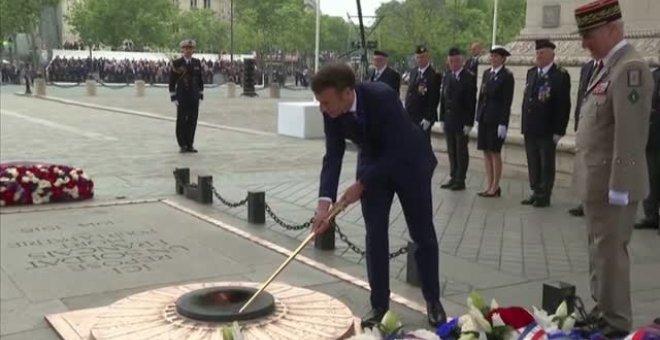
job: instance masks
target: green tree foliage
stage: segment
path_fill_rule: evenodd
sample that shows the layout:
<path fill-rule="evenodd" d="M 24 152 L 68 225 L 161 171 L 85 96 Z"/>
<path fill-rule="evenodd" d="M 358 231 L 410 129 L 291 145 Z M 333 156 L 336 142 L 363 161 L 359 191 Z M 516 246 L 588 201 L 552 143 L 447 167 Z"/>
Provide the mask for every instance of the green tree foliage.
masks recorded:
<path fill-rule="evenodd" d="M 67 19 L 81 39 L 88 44 L 100 43 L 110 46 L 119 46 L 126 39 L 130 40 L 137 46 L 169 46 L 174 31 L 172 26 L 177 10 L 171 0 L 84 0 L 76 3 L 73 7 L 70 15 Z"/>
<path fill-rule="evenodd" d="M 229 23 L 218 18 L 217 14 L 210 10 L 206 9 L 197 9 L 178 13 L 175 20 L 174 29 L 175 33 L 169 46 L 174 47 L 178 46 L 179 42 L 184 39 L 195 39 L 197 44 L 197 50 L 202 52 L 211 53 L 218 53 L 228 50 L 229 38 Z"/>
<path fill-rule="evenodd" d="M 5 38 L 10 34 L 23 33 L 28 33 L 33 32 L 36 27 L 42 9 L 48 6 L 53 6 L 58 4 L 60 0 L 0 0 L 0 37 Z"/>
<path fill-rule="evenodd" d="M 457 46 L 466 50 L 472 42 L 479 41 L 486 47 L 490 46 L 494 0 L 446 0 L 442 1 L 424 0 L 406 0 L 401 2 L 393 0 L 378 7 L 376 15 L 383 20 L 377 28 L 380 39 L 380 47 L 390 52 L 396 60 L 402 60 L 413 53 L 416 45 L 425 44 L 432 52 L 436 61 L 442 59 L 450 46 Z M 499 0 L 497 44 L 506 44 L 516 37 L 524 25 L 526 6 L 526 0 Z"/>

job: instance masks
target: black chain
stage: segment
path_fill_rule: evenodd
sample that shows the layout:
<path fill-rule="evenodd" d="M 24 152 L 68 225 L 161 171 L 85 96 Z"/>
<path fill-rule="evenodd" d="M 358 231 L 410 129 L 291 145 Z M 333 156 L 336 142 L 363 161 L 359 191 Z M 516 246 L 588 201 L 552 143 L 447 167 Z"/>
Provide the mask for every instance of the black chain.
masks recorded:
<path fill-rule="evenodd" d="M 349 240 L 347 236 L 341 230 L 339 226 L 335 223 L 333 223 L 335 230 L 343 242 L 346 243 L 349 248 L 350 249 L 357 254 L 363 256 L 366 254 L 366 251 L 362 249 L 354 243 Z M 389 259 L 393 259 L 408 252 L 408 246 L 403 246 L 395 251 L 389 254 Z"/>
<path fill-rule="evenodd" d="M 248 200 L 247 195 L 246 198 L 240 201 L 236 202 L 231 202 L 222 197 L 217 191 L 215 187 L 212 187 L 213 193 L 223 204 L 231 208 L 234 208 L 242 206 L 247 204 Z"/>
<path fill-rule="evenodd" d="M 302 230 L 310 227 L 313 222 L 313 218 L 306 222 L 298 225 L 294 225 L 286 223 L 275 214 L 267 203 L 265 203 L 265 210 L 268 215 L 279 225 L 287 230 L 294 231 Z"/>

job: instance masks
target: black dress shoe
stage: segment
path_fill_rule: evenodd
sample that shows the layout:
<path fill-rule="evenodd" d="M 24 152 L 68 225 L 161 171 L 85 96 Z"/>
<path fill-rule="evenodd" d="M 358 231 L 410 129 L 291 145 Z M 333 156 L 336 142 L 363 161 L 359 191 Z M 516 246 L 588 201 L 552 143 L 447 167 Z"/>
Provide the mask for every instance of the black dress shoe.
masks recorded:
<path fill-rule="evenodd" d="M 635 224 L 634 227 L 636 229 L 657 229 L 659 228 L 659 224 L 658 221 L 653 221 L 646 219 L 643 220 Z"/>
<path fill-rule="evenodd" d="M 497 197 L 501 197 L 501 188 L 499 188 L 493 193 L 486 192 L 480 196 L 490 198 Z"/>
<path fill-rule="evenodd" d="M 454 184 L 454 182 L 455 181 L 451 180 L 446 183 L 441 185 L 440 187 L 443 189 L 447 189 L 451 188 Z"/>
<path fill-rule="evenodd" d="M 427 303 L 427 314 L 429 325 L 433 327 L 437 327 L 447 322 L 447 317 L 444 309 L 440 301 L 431 303 Z"/>
<path fill-rule="evenodd" d="M 584 216 L 584 211 L 582 205 L 578 206 L 578 207 L 570 209 L 569 212 L 570 215 L 576 217 L 580 217 Z"/>
<path fill-rule="evenodd" d="M 179 152 L 181 153 L 185 153 L 189 151 L 187 150 L 189 149 L 181 147 Z"/>
<path fill-rule="evenodd" d="M 536 196 L 532 195 L 526 199 L 522 201 L 521 202 L 522 205 L 533 205 L 536 200 Z"/>
<path fill-rule="evenodd" d="M 466 189 L 465 183 L 463 182 L 455 182 L 449 189 L 452 191 L 461 191 Z"/>
<path fill-rule="evenodd" d="M 192 147 L 188 147 L 187 151 L 192 153 L 196 153 L 199 151 L 197 150 L 196 149 Z"/>
<path fill-rule="evenodd" d="M 533 202 L 532 206 L 538 208 L 542 207 L 546 207 L 550 206 L 550 199 L 544 199 L 538 198 Z"/>
<path fill-rule="evenodd" d="M 367 314 L 362 317 L 361 322 L 361 327 L 364 328 L 370 328 L 375 326 L 379 324 L 382 320 L 387 311 L 388 310 L 371 309 Z"/>

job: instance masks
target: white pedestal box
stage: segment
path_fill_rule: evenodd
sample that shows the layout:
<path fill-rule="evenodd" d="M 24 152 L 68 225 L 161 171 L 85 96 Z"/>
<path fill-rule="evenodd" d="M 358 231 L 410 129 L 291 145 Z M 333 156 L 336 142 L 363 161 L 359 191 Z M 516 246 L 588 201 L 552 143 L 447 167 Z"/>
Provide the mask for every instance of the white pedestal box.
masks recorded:
<path fill-rule="evenodd" d="M 278 134 L 305 139 L 324 138 L 323 123 L 323 116 L 319 109 L 319 104 L 316 102 L 285 102 L 278 104 Z"/>

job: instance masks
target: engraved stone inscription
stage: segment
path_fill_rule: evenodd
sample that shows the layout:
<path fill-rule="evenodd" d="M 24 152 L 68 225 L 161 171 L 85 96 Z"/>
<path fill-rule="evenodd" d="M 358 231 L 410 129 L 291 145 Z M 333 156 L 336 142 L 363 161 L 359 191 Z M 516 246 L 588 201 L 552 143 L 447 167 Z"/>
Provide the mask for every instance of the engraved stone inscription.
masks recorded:
<path fill-rule="evenodd" d="M 543 7 L 543 19 L 542 28 L 556 28 L 560 26 L 560 21 L 561 5 L 547 5 Z"/>

